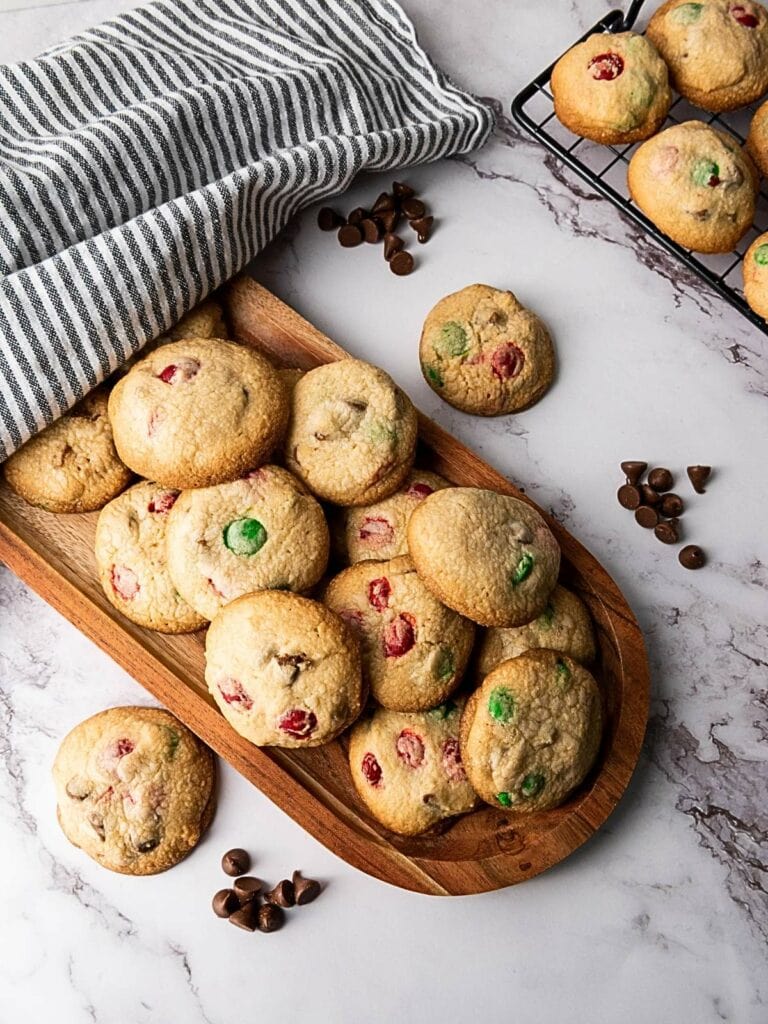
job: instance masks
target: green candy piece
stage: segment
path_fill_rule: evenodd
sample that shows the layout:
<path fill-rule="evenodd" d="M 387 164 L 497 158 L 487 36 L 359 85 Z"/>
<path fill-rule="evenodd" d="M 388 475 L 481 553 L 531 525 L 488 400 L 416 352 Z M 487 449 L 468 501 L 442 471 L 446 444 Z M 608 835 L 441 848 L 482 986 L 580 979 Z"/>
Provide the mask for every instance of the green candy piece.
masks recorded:
<path fill-rule="evenodd" d="M 379 421 L 372 424 L 369 430 L 369 437 L 374 444 L 394 444 L 397 439 L 397 430 L 383 422 Z"/>
<path fill-rule="evenodd" d="M 451 357 L 457 357 L 466 354 L 469 348 L 467 334 L 463 327 L 457 322 L 449 322 L 444 324 L 434 345 L 436 352 L 440 355 Z"/>
<path fill-rule="evenodd" d="M 425 375 L 429 382 L 440 388 L 444 387 L 444 381 L 441 375 L 437 369 L 427 364 L 423 364 L 422 368 Z"/>
<path fill-rule="evenodd" d="M 700 18 L 703 8 L 703 3 L 684 3 L 673 10 L 670 14 L 671 19 L 676 22 L 682 24 L 690 24 L 694 23 Z"/>
<path fill-rule="evenodd" d="M 177 730 L 167 727 L 169 745 L 168 752 L 169 759 L 173 760 L 180 742 L 180 735 Z"/>
<path fill-rule="evenodd" d="M 504 807 L 510 807 L 513 802 L 512 798 L 508 792 L 502 791 L 495 796 L 500 805 Z"/>
<path fill-rule="evenodd" d="M 232 521 L 224 527 L 223 534 L 224 545 L 235 554 L 239 556 L 250 556 L 258 552 L 267 540 L 267 533 L 264 527 L 258 520 L 251 518 L 243 518 Z"/>
<path fill-rule="evenodd" d="M 454 714 L 458 706 L 453 701 L 449 700 L 429 711 L 429 713 L 439 719 L 444 720 Z"/>
<path fill-rule="evenodd" d="M 524 797 L 528 798 L 532 798 L 538 795 L 544 787 L 545 783 L 545 779 L 543 775 L 539 773 L 531 773 L 525 777 L 521 785 L 521 791 Z"/>
<path fill-rule="evenodd" d="M 556 671 L 558 682 L 562 685 L 567 686 L 570 682 L 571 672 L 568 666 L 562 659 L 558 659 L 556 663 Z"/>
<path fill-rule="evenodd" d="M 441 680 L 450 677 L 455 672 L 455 665 L 452 653 L 450 649 L 442 646 L 436 664 L 436 670 L 437 678 Z"/>
<path fill-rule="evenodd" d="M 530 553 L 525 552 L 520 559 L 512 575 L 512 586 L 516 586 L 523 582 L 530 575 L 534 565 L 534 558 Z"/>
<path fill-rule="evenodd" d="M 764 266 L 768 265 L 768 243 L 763 243 L 755 250 L 754 257 L 754 261 L 760 266 Z"/>
<path fill-rule="evenodd" d="M 507 687 L 497 687 L 490 693 L 488 704 L 488 711 L 492 718 L 502 723 L 507 723 L 514 717 L 516 709 L 516 702 L 513 694 Z"/>
<path fill-rule="evenodd" d="M 711 186 L 713 179 L 716 179 L 714 184 L 719 183 L 719 167 L 717 163 L 711 160 L 704 159 L 696 162 L 692 172 L 692 179 L 696 185 L 703 186 Z"/>
<path fill-rule="evenodd" d="M 539 618 L 541 628 L 546 630 L 551 628 L 555 614 L 555 609 L 550 601 L 545 609 Z"/>

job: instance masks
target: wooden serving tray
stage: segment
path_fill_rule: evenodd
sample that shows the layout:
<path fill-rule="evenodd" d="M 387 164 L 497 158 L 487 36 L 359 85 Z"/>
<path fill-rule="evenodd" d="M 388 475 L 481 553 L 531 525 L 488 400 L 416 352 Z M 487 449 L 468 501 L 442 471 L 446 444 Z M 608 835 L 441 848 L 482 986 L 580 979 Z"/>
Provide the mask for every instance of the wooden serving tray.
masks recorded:
<path fill-rule="evenodd" d="M 606 730 L 597 766 L 581 788 L 562 808 L 529 816 L 486 807 L 460 819 L 441 833 L 406 839 L 387 832 L 372 819 L 356 795 L 349 773 L 343 738 L 325 747 L 297 751 L 255 747 L 236 733 L 219 713 L 204 683 L 204 632 L 173 638 L 135 626 L 114 610 L 104 597 L 94 568 L 93 537 L 97 514 L 54 516 L 23 503 L 3 483 L 0 487 L 0 558 L 41 596 L 95 642 L 220 755 L 323 844 L 355 867 L 400 887 L 429 894 L 448 895 L 479 893 L 526 880 L 560 861 L 592 835 L 613 810 L 626 787 L 638 759 L 647 720 L 649 681 L 647 661 L 640 629 L 620 591 L 605 570 L 557 521 L 542 513 L 563 548 L 562 580 L 586 601 L 596 625 L 599 653 L 595 671 L 605 698 Z M 243 276 L 229 287 L 227 298 L 233 336 L 255 346 L 283 365 L 306 368 L 347 357 L 347 353 L 253 280 Z M 426 417 L 421 416 L 419 465 L 434 470 L 457 484 L 492 488 L 529 502 L 513 485 Z"/>

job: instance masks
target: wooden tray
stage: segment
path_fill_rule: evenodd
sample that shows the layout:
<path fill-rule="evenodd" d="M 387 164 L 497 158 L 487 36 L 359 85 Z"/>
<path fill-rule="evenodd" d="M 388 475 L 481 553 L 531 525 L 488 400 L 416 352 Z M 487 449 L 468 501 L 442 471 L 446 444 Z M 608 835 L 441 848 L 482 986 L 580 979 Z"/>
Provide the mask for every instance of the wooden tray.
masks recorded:
<path fill-rule="evenodd" d="M 96 514 L 57 516 L 30 507 L 11 493 L 4 483 L 0 487 L 0 558 L 40 595 L 94 641 L 219 754 L 323 844 L 355 867 L 390 883 L 419 892 L 442 895 L 479 893 L 523 881 L 559 862 L 592 835 L 613 810 L 626 787 L 638 759 L 647 719 L 649 676 L 641 632 L 619 589 L 599 563 L 556 521 L 544 514 L 563 550 L 563 581 L 587 602 L 597 628 L 599 655 L 596 671 L 605 699 L 607 726 L 597 767 L 576 795 L 558 810 L 528 816 L 486 807 L 461 819 L 440 834 L 405 839 L 384 831 L 371 817 L 353 792 L 342 739 L 324 748 L 297 751 L 257 748 L 238 735 L 221 716 L 206 688 L 203 675 L 203 633 L 172 638 L 137 627 L 122 617 L 107 602 L 98 583 L 92 551 Z M 286 365 L 306 368 L 348 356 L 345 352 L 261 286 L 245 276 L 229 287 L 228 306 L 234 335 Z M 514 486 L 430 420 L 420 416 L 420 463 L 458 484 L 489 487 L 528 501 Z"/>

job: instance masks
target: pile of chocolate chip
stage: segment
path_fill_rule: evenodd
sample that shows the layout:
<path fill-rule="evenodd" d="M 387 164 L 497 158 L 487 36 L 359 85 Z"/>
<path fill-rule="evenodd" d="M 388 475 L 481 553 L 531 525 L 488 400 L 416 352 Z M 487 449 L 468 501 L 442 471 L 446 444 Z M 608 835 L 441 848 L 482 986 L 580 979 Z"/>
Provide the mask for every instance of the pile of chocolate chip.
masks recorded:
<path fill-rule="evenodd" d="M 221 865 L 224 872 L 235 879 L 231 887 L 219 890 L 214 896 L 212 902 L 213 911 L 218 917 L 226 918 L 233 924 L 248 931 L 274 932 L 284 924 L 284 909 L 310 903 L 321 893 L 321 884 L 315 880 L 304 878 L 299 871 L 294 871 L 291 880 L 284 879 L 268 891 L 264 891 L 264 883 L 259 879 L 247 874 L 251 865 L 251 858 L 245 849 L 237 848 L 228 851 L 222 858 Z"/>
<path fill-rule="evenodd" d="M 413 188 L 405 183 L 394 181 L 391 193 L 382 192 L 369 210 L 359 207 L 351 211 L 346 219 L 331 207 L 323 207 L 318 213 L 318 226 L 325 231 L 337 230 L 337 237 L 343 247 L 356 247 L 364 241 L 373 244 L 384 241 L 384 257 L 393 273 L 399 276 L 409 275 L 414 268 L 414 257 L 404 247 L 404 240 L 394 231 L 402 217 L 407 221 L 421 243 L 425 243 L 430 237 L 435 219 L 427 213 L 425 203 L 417 197 Z"/>
<path fill-rule="evenodd" d="M 662 467 L 653 468 L 648 474 L 645 483 L 642 478 L 647 469 L 647 463 L 639 461 L 626 461 L 621 463 L 621 468 L 625 475 L 625 482 L 617 492 L 618 502 L 626 509 L 633 511 L 638 524 L 647 529 L 653 529 L 657 539 L 666 544 L 677 544 L 680 539 L 680 518 L 684 511 L 684 500 L 671 490 L 674 484 L 673 474 L 667 469 Z M 690 544 L 682 548 L 678 556 L 679 564 L 688 569 L 699 569 L 706 563 L 706 556 L 698 545 Z M 687 467 L 687 474 L 696 493 L 701 494 L 705 492 L 704 486 L 711 473 L 711 467 L 696 465 Z"/>

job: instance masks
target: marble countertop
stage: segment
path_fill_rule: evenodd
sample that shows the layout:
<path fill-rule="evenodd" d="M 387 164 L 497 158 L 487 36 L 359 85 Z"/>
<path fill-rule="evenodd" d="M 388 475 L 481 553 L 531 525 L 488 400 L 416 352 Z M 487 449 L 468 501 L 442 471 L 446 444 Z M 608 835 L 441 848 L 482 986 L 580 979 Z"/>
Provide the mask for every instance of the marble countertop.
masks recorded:
<path fill-rule="evenodd" d="M 505 116 L 516 90 L 610 7 L 607 0 L 462 0 L 403 0 L 428 50 L 460 83 L 497 103 L 498 132 L 479 154 L 407 172 L 440 218 L 434 241 L 419 251 L 419 272 L 399 280 L 385 269 L 380 250 L 344 251 L 317 230 L 310 210 L 257 261 L 260 280 L 352 352 L 391 370 L 419 406 L 554 512 L 601 560 L 623 588 L 645 631 L 653 676 L 651 720 L 643 757 L 624 801 L 598 834 L 566 862 L 524 885 L 487 895 L 449 900 L 412 895 L 368 878 L 326 851 L 237 774 L 223 765 L 219 812 L 207 838 L 189 859 L 165 875 L 137 880 L 106 873 L 68 844 L 57 827 L 49 769 L 59 740 L 76 722 L 108 705 L 150 701 L 146 692 L 3 567 L 0 574 L 0 1020 L 9 1024 L 142 1024 L 148 1022 L 383 1022 L 510 1021 L 764 1024 L 768 1018 L 768 768 L 767 483 L 768 340 L 735 312 L 687 278 L 615 211 L 520 133 Z M 450 410 L 422 382 L 415 353 L 421 321 L 437 297 L 475 280 L 508 287 L 545 316 L 557 341 L 559 376 L 547 399 L 520 417 L 481 421 Z M 618 463 L 628 457 L 676 468 L 700 461 L 718 467 L 705 497 L 689 503 L 687 534 L 710 552 L 710 567 L 692 574 L 617 505 Z M 243 844 L 255 853 L 254 873 L 276 880 L 297 866 L 328 884 L 324 897 L 275 935 L 249 937 L 212 917 L 208 899 L 221 882 L 218 861 L 224 848 Z M 124 0 L 84 0 L 52 6 L 9 1 L 0 6 L 0 62 L 31 56 L 64 36 L 134 5 Z M 351 209 L 388 185 L 384 178 L 360 182 L 343 202 Z"/>

